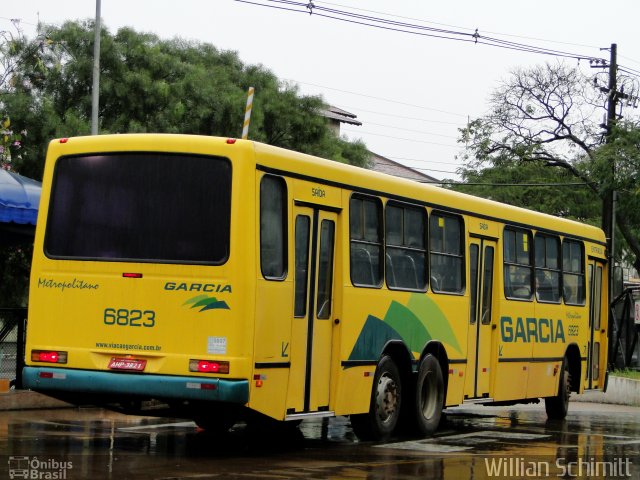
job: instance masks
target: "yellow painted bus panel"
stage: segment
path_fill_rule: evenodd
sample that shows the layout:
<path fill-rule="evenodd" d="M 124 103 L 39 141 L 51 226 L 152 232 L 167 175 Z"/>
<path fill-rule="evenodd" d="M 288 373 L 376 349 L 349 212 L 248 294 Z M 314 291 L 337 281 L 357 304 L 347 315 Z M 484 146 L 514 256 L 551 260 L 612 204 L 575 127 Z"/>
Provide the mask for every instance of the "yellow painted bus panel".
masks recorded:
<path fill-rule="evenodd" d="M 342 207 L 341 189 L 329 186 L 319 182 L 312 182 L 301 180 L 296 180 L 293 184 L 293 197 L 296 202 L 303 202 L 321 205 L 327 207 L 338 208 Z"/>
<path fill-rule="evenodd" d="M 287 389 L 282 387 L 288 384 L 288 377 L 289 373 L 287 369 L 279 368 L 260 369 L 256 368 L 253 373 L 252 379 L 250 382 L 250 400 L 248 406 L 252 409 L 277 420 L 284 420 L 286 412 L 285 405 Z"/>
<path fill-rule="evenodd" d="M 375 370 L 375 365 L 373 366 L 363 366 L 343 368 L 337 378 L 337 391 L 343 393 L 335 398 L 334 409 L 336 415 L 343 415 L 363 413 L 368 411 L 371 400 L 371 395 Z"/>

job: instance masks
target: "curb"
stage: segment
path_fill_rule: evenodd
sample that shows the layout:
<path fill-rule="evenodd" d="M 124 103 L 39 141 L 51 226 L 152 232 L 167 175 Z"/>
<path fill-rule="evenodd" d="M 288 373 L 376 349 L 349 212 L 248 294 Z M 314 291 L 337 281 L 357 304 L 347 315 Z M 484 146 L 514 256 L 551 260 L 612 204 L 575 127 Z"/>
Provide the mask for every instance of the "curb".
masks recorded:
<path fill-rule="evenodd" d="M 578 395 L 572 394 L 571 401 L 597 403 L 618 404 L 623 405 L 640 406 L 640 380 L 610 375 L 608 381 L 608 387 L 606 392 L 598 391 L 589 391 Z"/>

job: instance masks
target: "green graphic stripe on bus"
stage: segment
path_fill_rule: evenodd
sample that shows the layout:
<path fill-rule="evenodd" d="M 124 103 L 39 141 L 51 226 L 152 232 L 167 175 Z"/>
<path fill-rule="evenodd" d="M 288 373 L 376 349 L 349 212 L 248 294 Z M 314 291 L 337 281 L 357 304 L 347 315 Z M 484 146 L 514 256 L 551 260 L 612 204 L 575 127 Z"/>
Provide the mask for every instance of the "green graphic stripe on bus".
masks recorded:
<path fill-rule="evenodd" d="M 207 310 L 218 309 L 230 309 L 230 308 L 225 301 L 218 300 L 214 297 L 210 297 L 203 294 L 204 295 L 199 295 L 188 300 L 182 306 L 191 305 L 192 310 L 194 308 L 200 308 L 200 313 Z"/>
<path fill-rule="evenodd" d="M 406 306 L 396 301 L 392 301 L 385 315 L 384 320 L 379 319 L 373 315 L 369 315 L 350 355 L 348 360 L 373 360 L 378 358 L 385 344 L 391 340 L 402 340 L 412 352 L 420 352 L 428 341 L 435 339 L 447 344 L 461 352 L 460 347 L 452 328 L 442 312 L 433 300 L 422 294 L 413 294 Z"/>

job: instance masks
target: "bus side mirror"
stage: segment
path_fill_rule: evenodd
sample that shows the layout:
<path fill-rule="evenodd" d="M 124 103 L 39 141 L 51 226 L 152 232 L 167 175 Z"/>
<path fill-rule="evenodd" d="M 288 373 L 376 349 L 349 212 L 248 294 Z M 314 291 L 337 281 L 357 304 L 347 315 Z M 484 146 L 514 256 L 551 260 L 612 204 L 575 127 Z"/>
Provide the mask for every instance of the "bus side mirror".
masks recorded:
<path fill-rule="evenodd" d="M 613 298 L 609 300 L 611 301 L 616 298 L 623 292 L 624 288 L 623 270 L 621 266 L 615 266 L 613 272 Z"/>

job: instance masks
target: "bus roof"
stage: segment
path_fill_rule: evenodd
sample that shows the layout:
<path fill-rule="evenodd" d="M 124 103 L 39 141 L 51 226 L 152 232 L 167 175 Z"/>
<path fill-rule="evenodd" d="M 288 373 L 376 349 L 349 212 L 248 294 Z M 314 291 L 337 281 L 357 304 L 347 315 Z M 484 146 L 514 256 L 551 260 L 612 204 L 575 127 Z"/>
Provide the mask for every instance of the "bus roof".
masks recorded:
<path fill-rule="evenodd" d="M 463 193 L 457 192 L 436 186 L 417 182 L 366 169 L 254 142 L 257 163 L 267 167 L 321 183 L 336 185 L 362 192 L 429 206 L 455 213 L 468 214 L 517 226 L 541 229 L 591 240 L 605 245 L 607 239 L 600 228 L 575 221 Z M 289 161 L 282 162 L 282 156 Z"/>
<path fill-rule="evenodd" d="M 49 153 L 55 156 L 93 152 L 122 151 L 159 151 L 166 150 L 205 154 L 215 146 L 217 155 L 223 149 L 242 149 L 246 152 L 254 151 L 257 168 L 320 183 L 432 207 L 454 213 L 467 214 L 516 226 L 539 229 L 594 241 L 603 244 L 607 243 L 604 233 L 600 228 L 578 222 L 434 186 L 396 177 L 362 168 L 248 140 L 192 135 L 168 134 L 117 134 L 51 140 Z"/>

